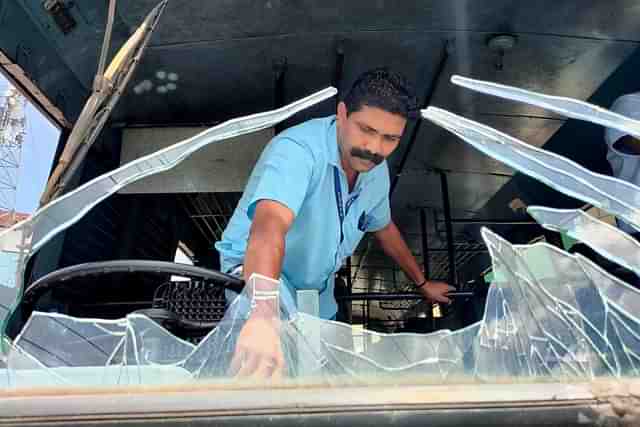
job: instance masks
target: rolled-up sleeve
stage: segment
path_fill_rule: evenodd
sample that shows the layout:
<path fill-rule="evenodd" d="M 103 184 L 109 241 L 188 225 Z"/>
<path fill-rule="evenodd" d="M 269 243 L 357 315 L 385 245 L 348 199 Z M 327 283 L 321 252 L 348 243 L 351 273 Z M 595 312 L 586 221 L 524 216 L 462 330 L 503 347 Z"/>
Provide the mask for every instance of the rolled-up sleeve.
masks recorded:
<path fill-rule="evenodd" d="M 371 219 L 367 226 L 367 232 L 375 232 L 381 230 L 389 224 L 391 220 L 390 205 L 388 195 L 387 197 L 382 198 L 379 202 L 374 208 L 371 213 Z"/>
<path fill-rule="evenodd" d="M 256 204 L 261 200 L 272 200 L 284 205 L 292 211 L 296 217 L 307 194 L 313 174 L 314 158 L 309 148 L 290 138 L 275 138 L 266 148 L 259 161 L 259 169 L 256 188 L 250 200 L 247 212 L 249 219 L 253 219 Z"/>

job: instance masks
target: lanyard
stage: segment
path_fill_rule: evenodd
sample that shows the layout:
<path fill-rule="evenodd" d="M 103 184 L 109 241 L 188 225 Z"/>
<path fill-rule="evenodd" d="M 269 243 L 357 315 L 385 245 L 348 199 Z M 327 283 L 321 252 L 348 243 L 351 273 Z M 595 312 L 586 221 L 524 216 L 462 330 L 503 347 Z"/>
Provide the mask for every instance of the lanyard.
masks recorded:
<path fill-rule="evenodd" d="M 342 190 L 340 182 L 340 174 L 338 168 L 334 166 L 334 184 L 336 200 L 337 207 L 339 220 L 340 224 L 340 244 L 344 241 L 343 225 L 345 217 L 348 213 L 349 209 L 358 196 L 358 194 L 355 195 L 348 200 L 345 207 L 343 204 Z"/>

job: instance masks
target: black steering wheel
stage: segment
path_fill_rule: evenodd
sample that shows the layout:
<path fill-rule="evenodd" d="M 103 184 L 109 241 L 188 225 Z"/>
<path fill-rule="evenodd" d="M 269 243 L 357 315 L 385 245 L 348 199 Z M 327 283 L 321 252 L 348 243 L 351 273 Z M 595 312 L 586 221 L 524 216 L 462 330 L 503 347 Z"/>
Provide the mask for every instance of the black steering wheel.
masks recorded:
<path fill-rule="evenodd" d="M 30 315 L 37 301 L 47 292 L 63 286 L 72 286 L 80 282 L 76 279 L 107 275 L 116 273 L 123 274 L 146 274 L 166 276 L 173 275 L 197 280 L 222 290 L 227 289 L 240 293 L 244 286 L 244 280 L 216 271 L 200 267 L 172 262 L 148 260 L 116 260 L 80 264 L 56 270 L 40 278 L 28 286 L 24 292 L 20 305 L 22 313 L 14 312 L 10 321 L 20 330 Z M 202 322 L 186 319 L 167 308 L 151 307 L 147 309 L 137 310 L 133 312 L 146 315 L 164 326 L 192 331 L 197 330 L 211 329 L 216 324 L 211 322 Z M 175 288 L 188 287 L 190 282 L 170 282 Z"/>

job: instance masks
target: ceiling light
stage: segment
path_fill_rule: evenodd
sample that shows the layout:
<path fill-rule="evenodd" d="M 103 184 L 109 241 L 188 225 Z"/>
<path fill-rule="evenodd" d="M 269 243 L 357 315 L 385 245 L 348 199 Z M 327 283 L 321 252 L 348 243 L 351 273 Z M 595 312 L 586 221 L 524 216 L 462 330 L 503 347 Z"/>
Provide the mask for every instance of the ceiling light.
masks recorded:
<path fill-rule="evenodd" d="M 497 59 L 495 65 L 497 70 L 502 70 L 504 65 L 503 63 L 503 59 L 506 52 L 512 50 L 516 46 L 517 42 L 517 38 L 515 35 L 507 34 L 496 34 L 498 35 L 493 35 L 487 40 L 487 44 L 488 48 L 497 54 Z"/>

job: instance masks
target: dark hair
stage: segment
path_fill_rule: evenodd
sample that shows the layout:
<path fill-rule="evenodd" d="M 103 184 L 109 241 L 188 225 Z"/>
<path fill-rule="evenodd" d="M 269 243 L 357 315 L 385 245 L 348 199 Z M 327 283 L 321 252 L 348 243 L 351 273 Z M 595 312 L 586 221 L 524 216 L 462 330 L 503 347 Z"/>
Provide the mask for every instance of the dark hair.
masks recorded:
<path fill-rule="evenodd" d="M 376 107 L 381 109 L 390 113 L 401 115 L 405 118 L 415 118 L 417 114 L 417 99 L 411 86 L 406 79 L 401 74 L 391 71 L 387 68 L 377 68 L 368 71 L 360 75 L 353 84 L 351 88 L 342 99 L 346 106 L 348 113 L 359 111 L 363 106 Z"/>

